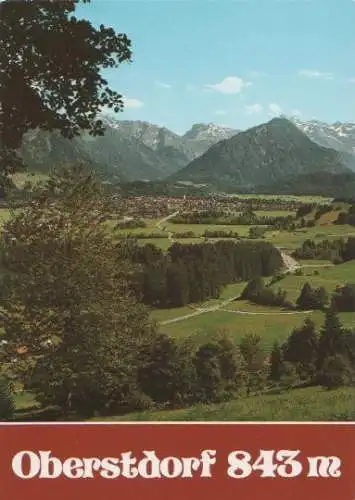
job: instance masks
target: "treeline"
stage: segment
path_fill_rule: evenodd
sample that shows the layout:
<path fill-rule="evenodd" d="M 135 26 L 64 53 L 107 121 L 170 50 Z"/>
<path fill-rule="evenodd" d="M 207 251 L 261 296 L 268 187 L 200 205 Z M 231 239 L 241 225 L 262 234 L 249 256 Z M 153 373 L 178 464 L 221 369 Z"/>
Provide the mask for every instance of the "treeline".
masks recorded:
<path fill-rule="evenodd" d="M 209 238 L 232 238 L 239 239 L 240 237 L 238 233 L 233 231 L 215 230 L 205 230 L 203 234 L 204 237 Z"/>
<path fill-rule="evenodd" d="M 154 232 L 154 231 L 150 233 L 146 232 L 130 234 L 122 233 L 116 233 L 115 236 L 118 240 L 124 240 L 129 239 L 133 240 L 138 239 L 163 239 L 167 238 L 167 234 L 163 232 Z"/>
<path fill-rule="evenodd" d="M 133 286 L 136 293 L 144 303 L 159 308 L 180 307 L 190 303 L 200 302 L 212 298 L 217 298 L 225 285 L 239 281 L 245 281 L 260 276 L 270 276 L 276 273 L 282 267 L 283 263 L 280 253 L 273 245 L 265 242 L 237 242 L 222 240 L 215 243 L 185 244 L 174 243 L 166 253 L 150 244 L 140 247 L 133 244 L 129 251 L 130 257 L 133 263 L 140 265 L 134 277 Z"/>
<path fill-rule="evenodd" d="M 352 204 L 349 209 L 348 212 L 342 212 L 339 214 L 335 224 L 342 225 L 347 224 L 355 226 L 355 204 Z"/>
<path fill-rule="evenodd" d="M 316 206 L 316 204 L 312 203 L 314 204 L 305 204 L 300 206 L 297 210 L 296 214 L 296 218 L 302 218 L 308 215 L 313 211 Z"/>
<path fill-rule="evenodd" d="M 275 343 L 270 359 L 270 377 L 273 382 L 290 386 L 303 381 L 309 385 L 321 385 L 329 389 L 353 384 L 355 371 L 355 333 L 343 327 L 337 315 L 333 310 L 329 310 L 326 314 L 325 322 L 320 332 L 317 332 L 314 324 L 311 320 L 307 319 L 302 327 L 294 330 L 286 342 L 281 346 Z"/>
<path fill-rule="evenodd" d="M 262 278 L 258 277 L 250 280 L 239 297 L 239 300 L 247 300 L 255 304 L 274 307 L 280 307 L 288 309 L 313 310 L 325 311 L 329 308 L 337 312 L 355 312 L 355 284 L 347 284 L 343 286 L 338 286 L 330 298 L 329 295 L 324 287 L 312 287 L 310 283 L 306 282 L 303 286 L 295 304 L 291 303 L 287 298 L 287 293 L 280 288 L 276 291 L 270 286 L 278 281 L 276 276 L 267 286 Z"/>
<path fill-rule="evenodd" d="M 192 231 L 183 231 L 181 232 L 175 232 L 174 234 L 174 238 L 177 239 L 183 239 L 187 238 L 188 239 L 193 238 L 191 239 L 197 238 L 196 234 Z"/>
<path fill-rule="evenodd" d="M 280 289 L 276 292 L 271 288 L 267 286 L 262 278 L 258 277 L 248 282 L 241 295 L 239 300 L 247 300 L 254 303 L 259 305 L 270 306 L 274 306 L 286 308 L 293 308 L 292 304 L 287 300 L 287 296 L 286 291 L 283 291 Z"/>
<path fill-rule="evenodd" d="M 337 264 L 355 259 L 355 237 L 349 237 L 347 241 L 340 239 L 331 241 L 329 240 L 324 240 L 318 243 L 317 243 L 310 239 L 303 242 L 302 246 L 294 251 L 292 255 L 297 259 L 312 260 L 329 260 L 336 264 Z"/>
<path fill-rule="evenodd" d="M 201 344 L 189 339 L 181 343 L 164 334 L 157 334 L 148 344 L 142 345 L 136 352 L 136 356 L 141 361 L 134 380 L 122 371 L 121 382 L 125 382 L 125 396 L 116 391 L 114 396 L 101 385 L 86 387 L 92 397 L 76 397 L 72 412 L 85 418 L 95 415 L 123 414 L 130 411 L 154 410 L 166 408 L 181 408 L 200 403 L 206 404 L 217 403 L 272 390 L 288 390 L 296 387 L 320 385 L 327 389 L 333 389 L 354 384 L 355 364 L 355 333 L 344 328 L 335 312 L 328 310 L 322 329 L 317 331 L 313 322 L 308 318 L 301 327 L 293 330 L 288 338 L 282 345 L 275 343 L 270 354 L 264 349 L 261 337 L 254 334 L 245 334 L 237 345 L 225 332 L 217 333 L 215 339 Z M 1 404 L 0 415 L 2 419 L 11 419 L 13 411 L 13 402 L 9 386 L 3 382 L 0 385 Z M 56 408 L 60 416 L 63 402 L 60 398 L 61 392 L 57 390 L 47 395 L 47 403 Z M 81 381 L 83 390 L 86 385 Z M 94 384 L 88 379 L 87 384 Z"/>
<path fill-rule="evenodd" d="M 292 215 L 276 217 L 264 215 L 260 216 L 251 210 L 247 210 L 237 215 L 229 215 L 222 211 L 214 210 L 207 210 L 203 211 L 196 211 L 186 212 L 177 216 L 170 220 L 170 222 L 178 224 L 204 224 L 227 225 L 250 225 L 271 226 L 276 229 L 295 229 L 294 217 Z"/>

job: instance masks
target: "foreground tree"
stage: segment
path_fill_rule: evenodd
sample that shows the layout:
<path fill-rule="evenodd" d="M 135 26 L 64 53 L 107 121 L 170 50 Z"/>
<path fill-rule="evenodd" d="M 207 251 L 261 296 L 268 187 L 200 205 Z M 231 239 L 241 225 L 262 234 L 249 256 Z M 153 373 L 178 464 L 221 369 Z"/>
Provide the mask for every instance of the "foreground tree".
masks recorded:
<path fill-rule="evenodd" d="M 241 387 L 244 383 L 242 375 L 242 362 L 239 350 L 235 342 L 229 337 L 227 333 L 222 331 L 220 340 L 218 342 L 220 368 L 225 390 L 230 392 L 231 394 Z"/>
<path fill-rule="evenodd" d="M 324 323 L 319 340 L 318 354 L 317 365 L 318 371 L 322 371 L 327 358 L 332 358 L 339 355 L 348 358 L 348 336 L 342 325 L 338 316 L 334 310 L 330 309 L 326 314 Z"/>
<path fill-rule="evenodd" d="M 125 34 L 116 34 L 112 28 L 107 28 L 102 25 L 97 29 L 88 21 L 76 18 L 73 14 L 80 0 L 49 0 L 40 2 L 32 0 L 3 0 L 0 4 L 0 155 L 0 174 L 5 175 L 17 170 L 22 164 L 15 151 L 20 147 L 23 136 L 27 131 L 38 127 L 47 131 L 59 130 L 64 137 L 73 138 L 84 128 L 92 135 L 103 135 L 103 123 L 95 118 L 103 105 L 118 112 L 123 106 L 122 96 L 109 88 L 108 83 L 100 74 L 101 69 L 114 68 L 131 58 L 130 42 Z M 83 0 L 84 4 L 91 0 Z"/>
<path fill-rule="evenodd" d="M 303 287 L 300 294 L 296 302 L 298 308 L 305 310 L 310 309 L 321 310 L 325 310 L 328 300 L 328 295 L 324 287 L 321 287 L 317 289 L 313 289 L 307 281 Z"/>
<path fill-rule="evenodd" d="M 13 386 L 11 382 L 5 377 L 1 375 L 0 382 L 0 420 L 9 420 L 12 418 L 15 408 L 13 394 Z"/>
<path fill-rule="evenodd" d="M 248 396 L 251 392 L 262 390 L 265 386 L 269 371 L 265 352 L 262 346 L 262 340 L 260 336 L 253 334 L 245 334 L 241 340 L 239 347 L 243 362 L 245 374 L 246 374 L 246 389 Z"/>
<path fill-rule="evenodd" d="M 353 384 L 354 378 L 354 373 L 351 368 L 346 357 L 339 355 L 334 356 L 328 357 L 325 361 L 323 368 L 320 375 L 320 382 L 322 386 L 328 389 L 336 389 L 348 385 Z"/>
<path fill-rule="evenodd" d="M 294 364 L 301 379 L 304 380 L 310 380 L 315 376 L 318 353 L 319 340 L 315 325 L 312 320 L 308 318 L 300 328 L 294 329 L 286 342 L 284 346 L 284 360 L 293 364 Z"/>
<path fill-rule="evenodd" d="M 338 287 L 335 291 L 333 295 L 331 304 L 332 308 L 338 312 L 355 312 L 355 284 L 347 284 L 342 287 Z"/>
<path fill-rule="evenodd" d="M 142 389 L 155 403 L 166 403 L 174 405 L 181 402 L 183 389 L 182 384 L 184 377 L 184 359 L 180 352 L 178 344 L 170 337 L 160 333 L 150 347 L 149 357 L 147 359 L 147 363 L 139 370 L 139 378 Z"/>
<path fill-rule="evenodd" d="M 269 376 L 270 380 L 276 383 L 280 381 L 284 372 L 284 365 L 283 352 L 278 342 L 275 342 L 272 349 L 270 357 L 270 369 Z"/>
<path fill-rule="evenodd" d="M 143 362 L 141 357 L 153 334 L 146 311 L 138 304 L 129 291 L 129 274 L 132 266 L 122 259 L 105 224 L 110 212 L 99 186 L 90 174 L 79 166 L 52 177 L 40 198 L 6 224 L 4 229 L 3 260 L 8 273 L 3 287 L 2 307 L 4 311 L 4 322 L 7 360 L 28 389 L 35 391 L 39 400 L 46 404 L 59 405 L 65 413 L 73 411 L 83 415 L 90 415 L 94 412 L 121 411 L 139 406 L 138 368 Z"/>
<path fill-rule="evenodd" d="M 210 342 L 199 347 L 193 360 L 196 373 L 197 382 L 196 395 L 197 400 L 204 403 L 223 401 L 224 392 L 223 381 L 219 357 L 219 348 L 216 343 Z"/>

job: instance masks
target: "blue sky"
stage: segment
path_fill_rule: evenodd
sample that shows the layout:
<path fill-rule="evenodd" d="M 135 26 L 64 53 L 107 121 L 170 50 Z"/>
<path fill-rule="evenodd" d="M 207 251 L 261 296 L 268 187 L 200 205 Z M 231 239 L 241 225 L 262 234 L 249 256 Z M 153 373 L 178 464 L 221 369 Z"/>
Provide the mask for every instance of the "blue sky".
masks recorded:
<path fill-rule="evenodd" d="M 122 0 L 92 0 L 91 4 L 81 6 L 77 13 L 97 24 L 104 24 L 128 35 L 133 45 L 133 62 L 105 73 L 112 87 L 126 97 L 126 110 L 118 118 L 144 120 L 164 126 L 182 134 L 194 123 L 214 123 L 242 129 L 264 122 L 277 114 L 299 115 L 302 120 L 316 119 L 328 122 L 355 120 L 355 0 Z"/>

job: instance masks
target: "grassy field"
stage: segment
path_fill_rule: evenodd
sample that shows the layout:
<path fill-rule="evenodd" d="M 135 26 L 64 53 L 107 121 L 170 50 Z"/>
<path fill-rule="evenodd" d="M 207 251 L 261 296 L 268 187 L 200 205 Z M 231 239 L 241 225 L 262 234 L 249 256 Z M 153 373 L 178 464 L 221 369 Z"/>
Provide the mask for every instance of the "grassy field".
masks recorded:
<path fill-rule="evenodd" d="M 6 208 L 2 208 L 1 210 L 0 208 L 0 221 L 5 221 L 9 220 L 9 219 L 11 215 L 11 210 Z"/>
<path fill-rule="evenodd" d="M 325 224 L 330 224 L 334 223 L 337 219 L 342 210 L 334 210 L 321 215 L 321 217 L 317 220 L 319 226 L 321 226 Z"/>
<path fill-rule="evenodd" d="M 305 267 L 310 267 L 319 268 L 327 266 L 331 266 L 334 264 L 330 261 L 326 260 L 312 260 L 300 259 L 302 260 L 298 260 L 299 264 Z"/>
<path fill-rule="evenodd" d="M 207 313 L 176 323 L 161 326 L 161 331 L 174 337 L 179 340 L 185 339 L 189 337 L 194 339 L 199 342 L 203 342 L 211 340 L 221 331 L 228 333 L 238 344 L 244 335 L 250 333 L 258 334 L 262 337 L 264 348 L 269 351 L 275 341 L 282 342 L 287 339 L 293 329 L 302 325 L 304 319 L 310 315 L 305 314 L 285 315 L 278 314 L 278 310 L 266 311 L 253 307 L 253 312 L 262 312 L 267 314 L 241 314 L 236 312 L 224 311 L 219 311 Z M 322 313 L 312 313 L 312 317 L 318 324 L 322 323 Z"/>
<path fill-rule="evenodd" d="M 283 342 L 290 334 L 293 329 L 300 326 L 307 317 L 312 318 L 319 330 L 324 322 L 324 315 L 321 311 L 303 312 L 291 312 L 275 307 L 258 306 L 249 302 L 237 300 L 226 305 L 216 311 L 211 311 L 173 323 L 160 325 L 161 331 L 181 340 L 191 337 L 199 341 L 204 341 L 214 338 L 218 331 L 226 331 L 237 343 L 246 333 L 255 333 L 262 337 L 265 349 L 269 350 L 275 341 Z M 314 287 L 324 286 L 330 294 L 335 290 L 336 286 L 355 281 L 355 262 L 350 262 L 337 266 L 322 267 L 322 263 L 318 268 L 304 268 L 303 275 L 299 276 L 293 274 L 287 275 L 280 281 L 272 285 L 276 291 L 279 287 L 286 291 L 288 299 L 295 303 L 304 284 L 308 282 Z M 191 307 L 152 311 L 152 317 L 159 323 L 182 317 L 192 313 L 197 306 L 207 308 L 219 304 L 232 297 L 239 296 L 247 283 L 240 282 L 226 287 L 218 300 L 213 300 Z M 355 313 L 341 313 L 340 317 L 344 325 L 349 328 L 355 328 Z"/>
<path fill-rule="evenodd" d="M 303 271 L 304 275 L 300 276 L 296 275 L 289 275 L 279 282 L 272 286 L 276 288 L 280 287 L 288 292 L 288 297 L 291 301 L 295 302 L 303 285 L 308 282 L 314 287 L 324 287 L 330 294 L 335 290 L 336 286 L 345 284 L 348 282 L 355 282 L 355 262 L 351 261 L 340 265 L 326 267 L 310 268 L 305 268 Z"/>
<path fill-rule="evenodd" d="M 9 209 L 0 209 L 0 229 L 2 228 L 3 224 L 7 222 L 10 219 L 11 215 L 11 210 Z"/>
<path fill-rule="evenodd" d="M 94 421 L 208 421 L 212 422 L 227 421 L 314 421 L 355 420 L 355 388 L 343 388 L 331 391 L 326 390 L 319 387 L 296 389 L 285 392 L 277 392 L 247 397 L 241 396 L 225 403 L 205 405 L 201 404 L 182 409 L 138 412 L 119 416 L 97 417 L 90 420 Z M 31 393 L 18 391 L 15 398 L 18 419 L 25 420 L 29 417 L 33 418 L 37 412 L 41 413 L 40 406 Z"/>
<path fill-rule="evenodd" d="M 265 210 L 261 210 L 259 211 L 255 211 L 255 214 L 260 217 L 264 216 L 273 217 L 280 217 L 295 216 L 296 212 L 295 211 L 285 210 L 269 210 L 271 211 Z"/>
<path fill-rule="evenodd" d="M 168 321 L 168 320 L 183 316 L 191 313 L 193 310 L 191 307 L 187 306 L 185 307 L 176 308 L 168 309 L 157 309 L 152 311 L 151 314 L 151 318 L 156 321 L 159 322 Z"/>
<path fill-rule="evenodd" d="M 334 240 L 351 236 L 355 236 L 355 227 L 348 225 L 336 226 L 338 225 L 327 225 L 325 226 L 317 226 L 310 228 L 299 229 L 292 232 L 284 231 L 269 231 L 265 233 L 265 240 L 270 242 L 277 246 L 282 247 L 291 251 L 300 246 L 305 240 L 310 239 L 314 240 L 315 242 L 319 242 L 325 239 Z"/>
<path fill-rule="evenodd" d="M 152 244 L 156 246 L 158 248 L 164 251 L 164 252 L 168 250 L 172 243 L 168 238 L 142 238 L 138 240 L 137 241 L 138 245 L 144 246 L 144 245 L 148 244 Z"/>
<path fill-rule="evenodd" d="M 167 230 L 172 233 L 189 232 L 189 231 L 193 232 L 197 236 L 201 236 L 206 230 L 211 231 L 223 231 L 227 232 L 231 231 L 238 234 L 240 236 L 247 236 L 249 232 L 249 229 L 254 226 L 240 225 L 225 225 L 203 224 L 181 224 L 167 223 L 165 226 Z"/>
<path fill-rule="evenodd" d="M 172 243 L 168 238 L 168 233 L 172 233 L 174 241 L 184 244 L 202 242 L 201 238 L 205 231 L 231 231 L 236 233 L 243 238 L 247 238 L 249 233 L 250 228 L 255 226 L 239 225 L 194 224 L 174 224 L 168 221 L 162 225 L 162 230 L 157 227 L 158 220 L 146 219 L 147 228 L 143 228 L 120 230 L 118 234 L 126 235 L 145 234 L 147 237 L 140 241 L 140 244 L 151 243 L 166 251 Z M 334 210 L 334 211 L 323 215 L 316 223 L 316 227 L 302 228 L 292 231 L 266 231 L 264 241 L 267 241 L 290 252 L 302 245 L 305 240 L 310 239 L 319 242 L 325 239 L 334 240 L 351 236 L 355 236 L 355 227 L 347 225 L 339 226 L 332 224 L 340 211 Z M 257 215 L 267 215 L 275 217 L 280 216 L 294 215 L 294 212 L 285 210 L 267 211 L 257 211 Z M 192 232 L 195 236 L 195 238 L 182 239 L 174 238 L 175 233 Z M 167 238 L 149 238 L 149 234 L 154 233 L 166 233 Z M 330 200 L 324 199 L 319 199 L 324 203 Z M 116 222 L 112 222 L 112 227 L 115 223 Z"/>
<path fill-rule="evenodd" d="M 355 413 L 355 390 L 351 388 L 346 388 L 333 391 L 329 391 L 316 387 L 317 388 L 297 389 L 279 394 L 270 394 L 237 399 L 223 404 L 203 405 L 194 406 L 190 408 L 177 410 L 135 413 L 120 417 L 107 419 L 107 420 L 132 421 L 263 421 L 324 421 L 354 419 Z"/>
<path fill-rule="evenodd" d="M 43 174 L 38 172 L 20 172 L 22 173 L 17 173 L 12 176 L 12 180 L 14 181 L 15 185 L 21 188 L 23 187 L 26 182 L 36 183 L 41 181 L 45 181 L 48 180 L 49 176 L 47 174 Z"/>

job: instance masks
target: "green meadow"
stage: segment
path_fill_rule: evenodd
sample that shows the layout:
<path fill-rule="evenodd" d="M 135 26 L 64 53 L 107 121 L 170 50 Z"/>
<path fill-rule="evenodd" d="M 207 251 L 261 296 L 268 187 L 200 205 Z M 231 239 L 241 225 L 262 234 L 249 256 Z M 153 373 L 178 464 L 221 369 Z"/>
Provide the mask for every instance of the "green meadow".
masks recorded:
<path fill-rule="evenodd" d="M 210 421 L 214 422 L 221 421 L 321 421 L 344 420 L 353 420 L 355 415 L 355 389 L 347 388 L 330 391 L 317 387 L 302 389 L 296 389 L 278 394 L 266 394 L 248 397 L 243 397 L 221 404 L 199 405 L 184 409 L 134 413 L 108 420 L 131 421 Z"/>
<path fill-rule="evenodd" d="M 160 330 L 178 339 L 193 337 L 200 339 L 212 339 L 218 331 L 225 331 L 238 342 L 246 333 L 254 333 L 261 336 L 266 349 L 270 349 L 275 341 L 283 342 L 290 334 L 293 329 L 301 326 L 305 319 L 310 317 L 320 329 L 324 319 L 324 314 L 319 311 L 287 311 L 280 308 L 259 306 L 246 301 L 237 300 L 224 305 L 222 303 L 232 297 L 239 296 L 247 283 L 240 282 L 226 287 L 218 300 L 209 301 L 204 304 L 198 304 L 182 308 L 152 311 L 152 317 L 159 323 L 168 322 L 176 318 L 182 318 L 178 321 L 160 325 Z M 308 282 L 314 287 L 325 287 L 330 295 L 337 286 L 351 282 L 355 282 L 355 266 L 353 261 L 335 266 L 312 268 L 304 268 L 300 276 L 293 274 L 286 275 L 282 280 L 272 285 L 275 290 L 279 288 L 286 291 L 288 299 L 294 303 L 297 299 L 304 284 Z M 340 317 L 346 327 L 355 328 L 355 313 L 341 313 Z M 184 318 L 194 312 L 198 308 L 207 309 L 217 305 L 223 306 L 218 310 L 207 311 L 197 316 Z"/>

